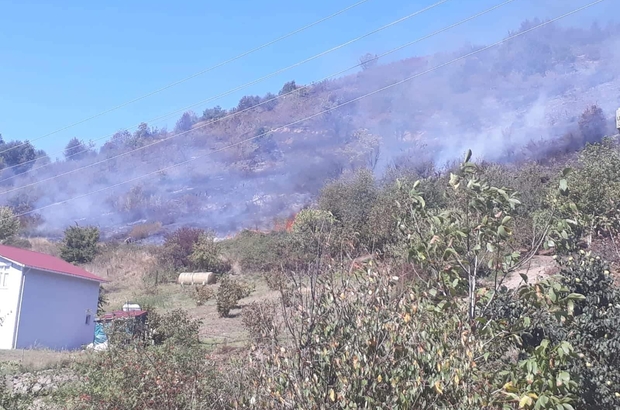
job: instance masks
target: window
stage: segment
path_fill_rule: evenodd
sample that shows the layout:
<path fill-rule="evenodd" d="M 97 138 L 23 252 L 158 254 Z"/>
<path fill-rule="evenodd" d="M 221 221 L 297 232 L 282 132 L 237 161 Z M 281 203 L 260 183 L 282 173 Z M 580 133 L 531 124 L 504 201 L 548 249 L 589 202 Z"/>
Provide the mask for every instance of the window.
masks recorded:
<path fill-rule="evenodd" d="M 89 309 L 87 309 L 86 314 L 85 325 L 89 325 L 91 321 L 91 310 Z"/>

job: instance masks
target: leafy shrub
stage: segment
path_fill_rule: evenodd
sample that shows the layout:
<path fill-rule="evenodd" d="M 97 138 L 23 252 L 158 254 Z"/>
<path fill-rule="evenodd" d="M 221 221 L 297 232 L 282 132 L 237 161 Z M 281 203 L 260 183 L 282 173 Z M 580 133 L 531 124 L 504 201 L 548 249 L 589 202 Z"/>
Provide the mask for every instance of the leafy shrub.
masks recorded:
<path fill-rule="evenodd" d="M 296 269 L 301 262 L 302 253 L 294 239 L 293 235 L 287 232 L 276 232 L 264 233 L 245 230 L 231 239 L 221 242 L 222 250 L 232 259 L 237 260 L 241 268 L 245 272 L 256 273 L 264 273 L 274 271 L 278 271 L 284 268 Z"/>
<path fill-rule="evenodd" d="M 572 363 L 570 370 L 578 379 L 580 383 L 579 393 L 580 409 L 620 409 L 620 375 L 618 371 L 620 364 L 620 289 L 615 285 L 607 264 L 600 258 L 583 251 L 561 261 L 563 282 L 570 292 L 581 294 L 585 299 L 574 303 L 575 319 L 562 328 L 556 330 L 558 338 L 564 338 L 572 344 L 579 355 Z"/>
<path fill-rule="evenodd" d="M 221 259 L 220 245 L 215 240 L 214 235 L 209 233 L 203 232 L 194 244 L 189 259 L 193 268 L 199 270 L 219 273 L 223 273 L 230 270 L 230 265 Z"/>
<path fill-rule="evenodd" d="M 268 343 L 277 343 L 280 330 L 279 324 L 277 321 L 277 316 L 279 303 L 271 301 L 265 301 L 261 302 L 253 302 L 242 310 L 242 325 L 249 331 L 252 342 L 258 345 Z"/>
<path fill-rule="evenodd" d="M 161 257 L 162 261 L 170 264 L 175 269 L 187 268 L 192 265 L 191 256 L 194 250 L 194 247 L 198 242 L 201 236 L 205 234 L 204 230 L 196 228 L 183 227 L 178 229 L 170 234 L 166 235 Z"/>
<path fill-rule="evenodd" d="M 202 306 L 208 301 L 215 297 L 215 292 L 213 288 L 207 285 L 195 285 L 193 289 L 192 296 L 197 306 Z"/>
<path fill-rule="evenodd" d="M 133 345 L 122 347 L 117 346 L 90 356 L 87 360 L 76 362 L 71 368 L 77 376 L 68 386 L 64 386 L 54 397 L 60 408 L 76 410 L 88 410 L 92 409 L 115 410 L 146 409 L 155 410 L 182 409 L 200 409 L 204 408 L 225 409 L 221 402 L 225 389 L 214 361 L 205 359 L 205 352 L 198 346 L 177 346 L 170 344 L 163 346 Z"/>
<path fill-rule="evenodd" d="M 177 309 L 161 314 L 153 310 L 148 312 L 148 324 L 153 342 L 157 345 L 164 344 L 168 344 L 176 346 L 192 346 L 199 343 L 198 332 L 202 322 L 196 319 L 191 319 L 186 311 L 182 309 Z"/>
<path fill-rule="evenodd" d="M 227 317 L 232 309 L 237 306 L 237 303 L 242 299 L 249 296 L 253 292 L 254 287 L 231 278 L 229 275 L 224 275 L 221 279 L 216 298 L 217 304 L 217 310 L 221 318 L 222 317 Z"/>
<path fill-rule="evenodd" d="M 358 172 L 352 176 L 338 180 L 326 185 L 321 192 L 319 199 L 319 209 L 330 212 L 337 221 L 340 228 L 342 240 L 352 242 L 368 248 L 372 248 L 372 233 L 367 222 L 370 216 L 371 210 L 377 198 L 378 193 L 373 174 L 369 171 L 364 170 Z"/>
<path fill-rule="evenodd" d="M 587 146 L 579 155 L 578 165 L 566 178 L 570 188 L 568 197 L 576 206 L 581 217 L 579 221 L 582 226 L 587 228 L 591 235 L 617 235 L 620 231 L 620 150 L 610 139 L 606 139 L 601 143 Z"/>
<path fill-rule="evenodd" d="M 438 289 L 409 283 L 402 291 L 397 291 L 399 279 L 386 272 L 363 270 L 342 281 L 334 279 L 336 272 L 325 272 L 304 284 L 310 291 L 301 293 L 302 303 L 283 311 L 293 344 L 277 344 L 275 338 L 265 341 L 274 327 L 270 314 L 264 314 L 265 322 L 256 325 L 255 335 L 264 345 L 254 350 L 250 370 L 258 388 L 250 393 L 258 408 L 273 409 L 281 408 L 281 400 L 296 408 L 364 408 L 467 409 L 508 407 L 522 402 L 524 408 L 554 408 L 571 401 L 574 382 L 554 366 L 565 364 L 571 349 L 569 344 L 541 343 L 540 348 L 522 352 L 522 360 L 513 359 L 502 363 L 503 373 L 488 367 L 484 358 L 496 346 L 516 346 L 514 332 L 524 328 L 524 321 L 509 327 L 497 322 L 489 322 L 479 334 L 468 321 L 465 305 L 448 295 L 442 296 Z M 547 297 L 552 288 L 545 284 L 522 288 L 517 295 L 538 310 L 551 312 Z M 555 380 L 559 377 L 565 382 L 556 385 Z"/>
<path fill-rule="evenodd" d="M 87 263 L 92 261 L 97 254 L 97 248 L 100 237 L 100 232 L 98 228 L 94 226 L 89 226 L 81 227 L 77 225 L 66 229 L 64 233 L 64 237 L 61 248 L 61 258 L 70 263 Z"/>
<path fill-rule="evenodd" d="M 274 270 L 263 273 L 263 277 L 269 289 L 274 291 L 278 291 L 286 287 L 287 282 L 288 284 L 287 276 L 280 271 Z"/>
<path fill-rule="evenodd" d="M 4 243 L 11 238 L 15 236 L 18 232 L 20 228 L 20 222 L 13 212 L 11 208 L 7 207 L 0 207 L 0 243 Z"/>

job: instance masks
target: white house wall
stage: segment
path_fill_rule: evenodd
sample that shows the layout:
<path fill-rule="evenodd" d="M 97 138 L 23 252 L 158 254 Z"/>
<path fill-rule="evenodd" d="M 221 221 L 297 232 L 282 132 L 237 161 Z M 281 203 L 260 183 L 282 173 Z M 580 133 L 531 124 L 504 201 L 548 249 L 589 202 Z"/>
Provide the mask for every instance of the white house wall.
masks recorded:
<path fill-rule="evenodd" d="M 70 276 L 45 272 L 33 269 L 25 268 L 25 281 L 17 339 L 17 348 L 27 348 L 44 347 L 56 350 L 73 349 L 78 349 L 83 345 L 91 343 L 94 338 L 94 321 L 96 314 L 100 283 Z M 89 310 L 91 317 L 87 324 L 86 319 Z"/>
<path fill-rule="evenodd" d="M 12 265 L 7 261 L 0 259 L 0 318 L 2 318 L 0 328 L 0 349 L 11 349 L 13 346 L 13 337 L 16 323 L 21 282 L 22 276 L 20 267 L 16 265 Z"/>

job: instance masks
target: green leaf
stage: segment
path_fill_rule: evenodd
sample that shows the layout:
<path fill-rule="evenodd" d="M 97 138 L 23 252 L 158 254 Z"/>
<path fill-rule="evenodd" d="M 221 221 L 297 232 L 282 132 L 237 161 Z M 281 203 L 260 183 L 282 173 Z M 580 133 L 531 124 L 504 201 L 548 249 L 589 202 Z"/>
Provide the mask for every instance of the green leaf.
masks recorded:
<path fill-rule="evenodd" d="M 572 293 L 567 296 L 567 299 L 572 300 L 584 300 L 587 298 L 583 295 L 578 293 Z"/>
<path fill-rule="evenodd" d="M 504 226 L 502 225 L 500 225 L 497 232 L 500 237 L 502 239 L 507 237 L 508 235 L 506 230 Z"/>
<path fill-rule="evenodd" d="M 549 297 L 550 299 L 554 304 L 557 300 L 557 296 L 553 288 L 550 288 L 549 291 Z"/>

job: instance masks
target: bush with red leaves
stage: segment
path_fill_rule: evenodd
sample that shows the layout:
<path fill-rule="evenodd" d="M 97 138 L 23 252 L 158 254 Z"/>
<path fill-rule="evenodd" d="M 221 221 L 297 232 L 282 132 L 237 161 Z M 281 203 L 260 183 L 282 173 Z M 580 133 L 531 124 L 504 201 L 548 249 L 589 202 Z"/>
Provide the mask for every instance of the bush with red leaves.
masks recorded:
<path fill-rule="evenodd" d="M 166 235 L 161 257 L 163 262 L 170 265 L 175 269 L 187 268 L 191 266 L 192 264 L 190 257 L 193 251 L 194 246 L 202 235 L 207 234 L 203 229 L 184 227 Z"/>

